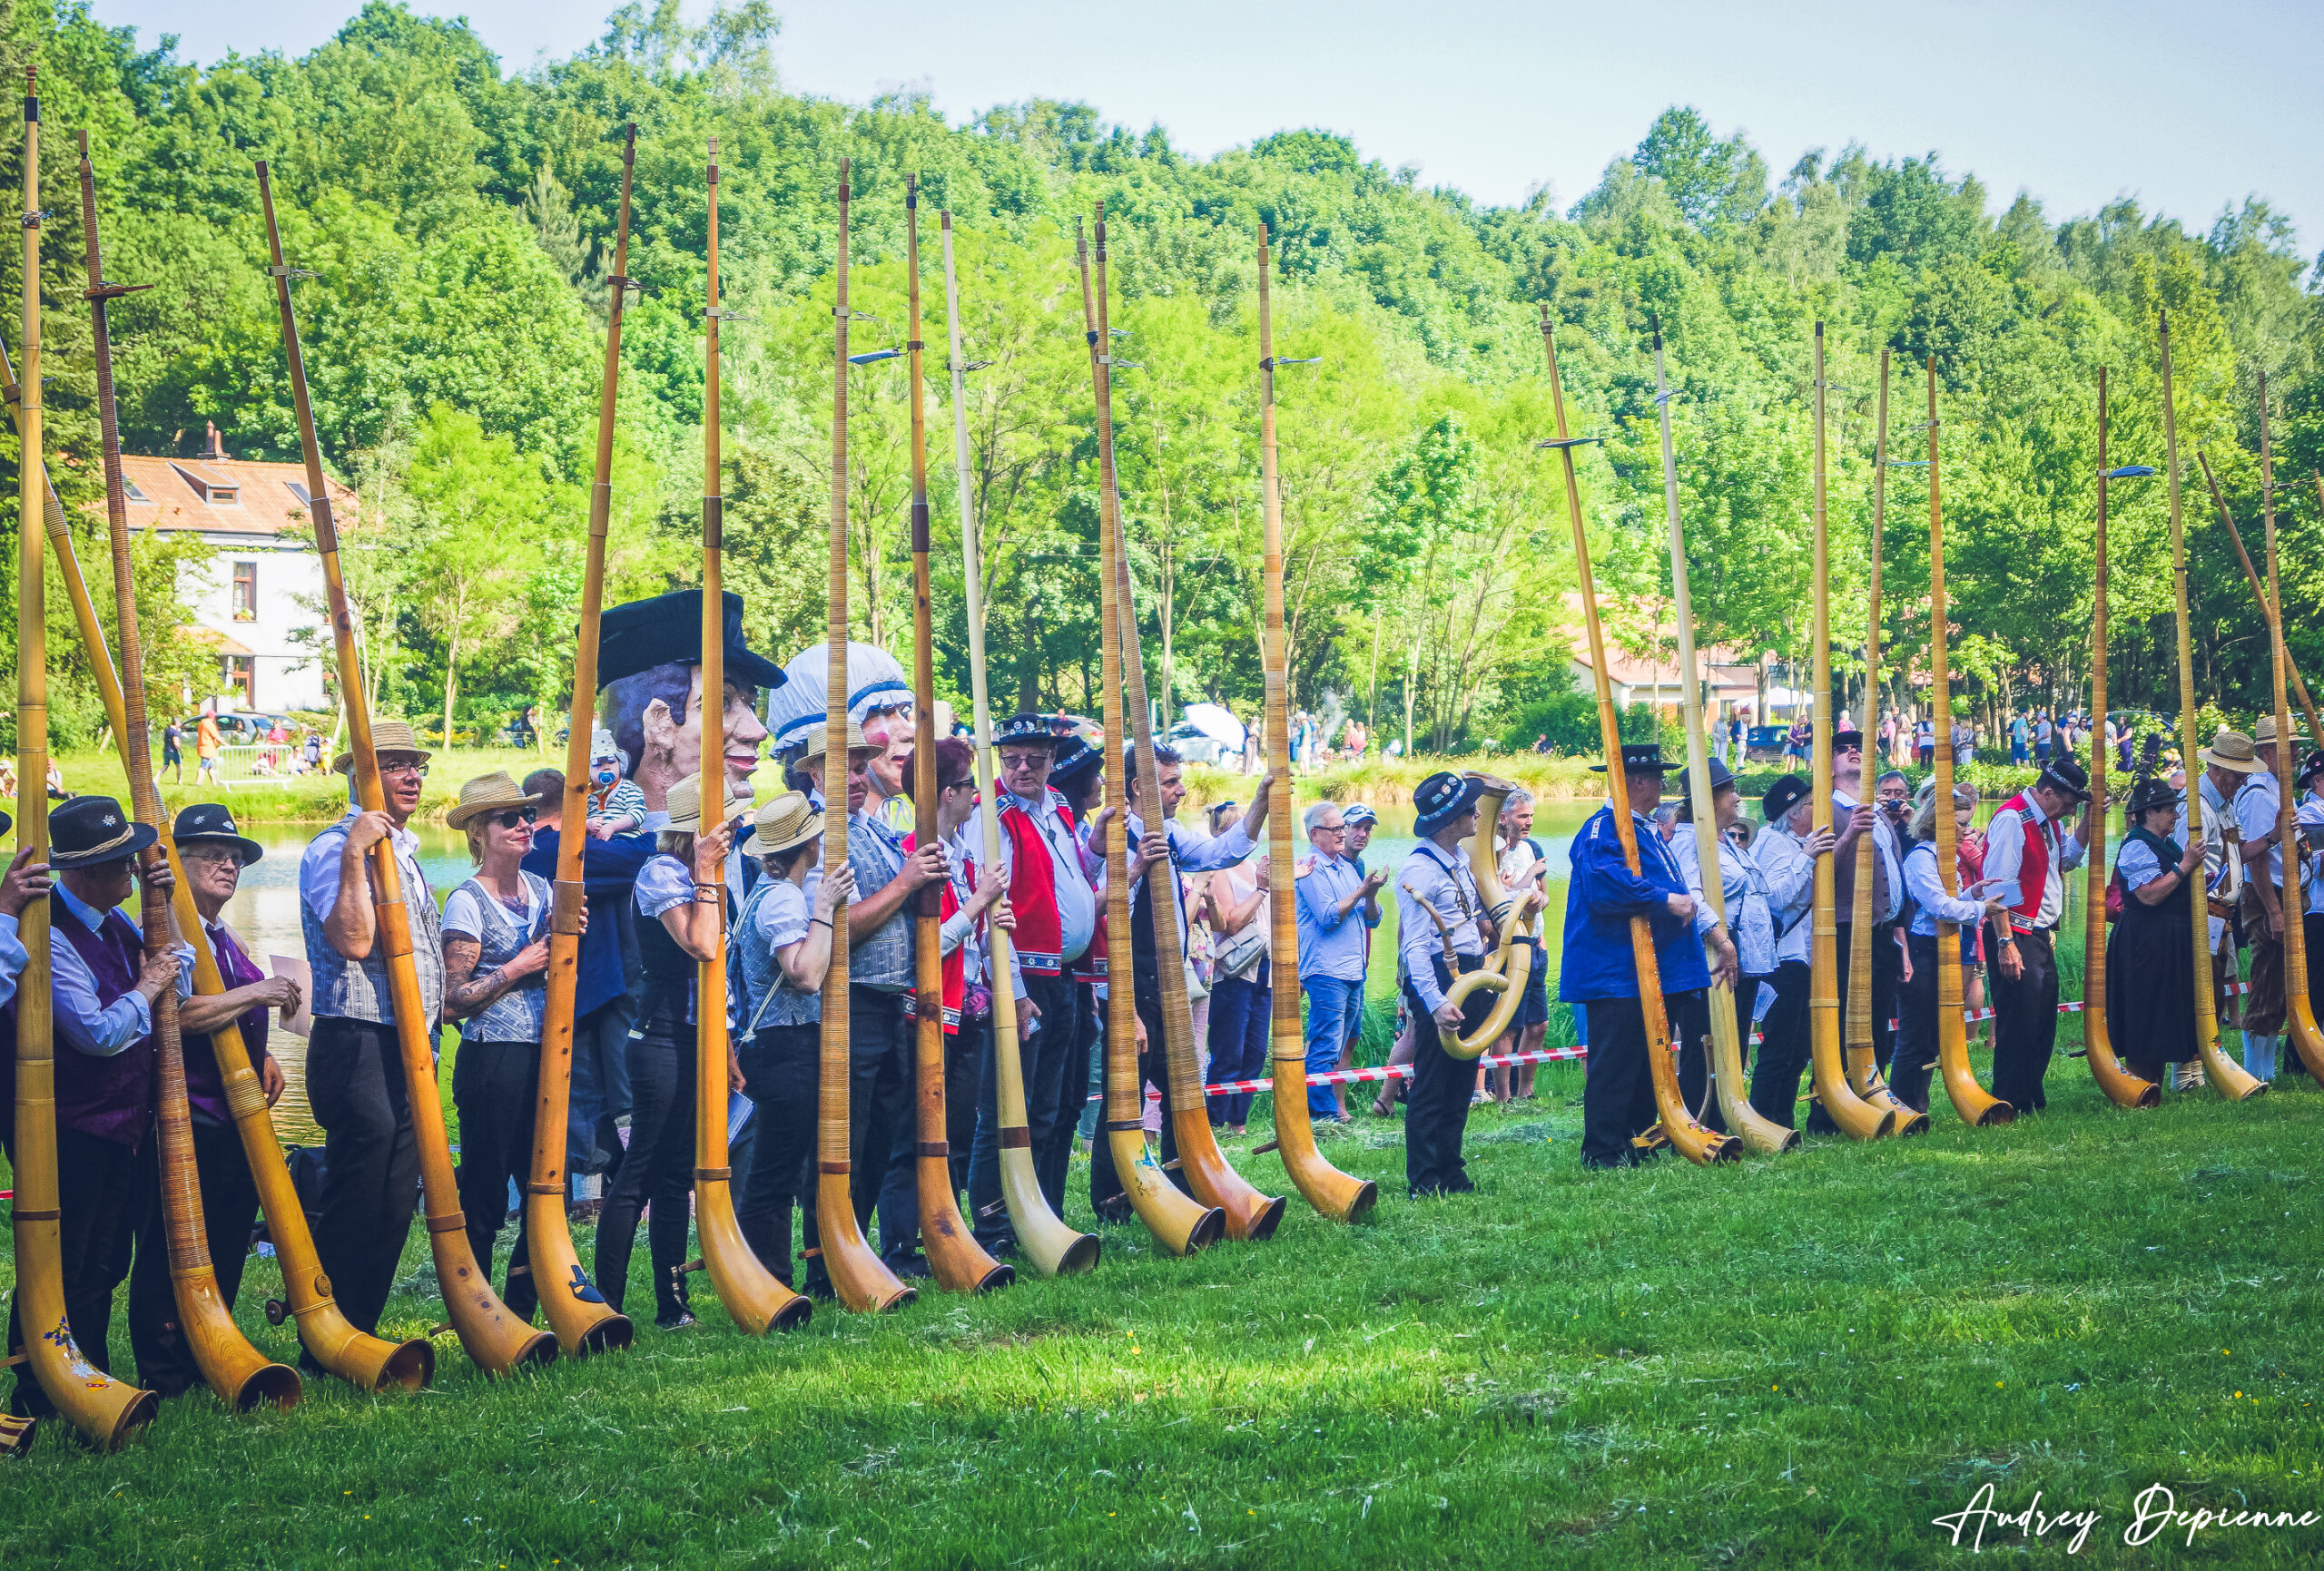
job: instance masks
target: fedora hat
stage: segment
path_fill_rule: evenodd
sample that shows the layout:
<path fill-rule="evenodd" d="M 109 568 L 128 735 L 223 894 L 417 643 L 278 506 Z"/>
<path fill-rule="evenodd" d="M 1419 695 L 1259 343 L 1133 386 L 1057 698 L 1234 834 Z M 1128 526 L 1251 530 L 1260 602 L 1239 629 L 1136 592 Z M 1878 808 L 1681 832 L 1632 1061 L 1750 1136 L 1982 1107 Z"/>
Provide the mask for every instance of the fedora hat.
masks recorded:
<path fill-rule="evenodd" d="M 2211 745 L 2200 755 L 2202 762 L 2237 773 L 2257 773 L 2264 767 L 2255 759 L 2253 739 L 2244 734 L 2221 727 L 2215 735 Z"/>
<path fill-rule="evenodd" d="M 2078 761 L 2070 756 L 2053 760 L 2043 769 L 2035 782 L 2036 788 L 2047 788 L 2081 800 L 2088 800 L 2090 797 L 2088 771 Z"/>
<path fill-rule="evenodd" d="M 804 793 L 792 791 L 782 794 L 758 810 L 753 820 L 753 833 L 742 848 L 744 856 L 760 857 L 790 849 L 821 835 L 825 821 L 822 811 L 813 807 Z"/>
<path fill-rule="evenodd" d="M 684 778 L 670 788 L 665 800 L 668 822 L 664 827 L 671 831 L 691 833 L 698 831 L 702 820 L 701 778 L 698 773 Z M 730 785 L 724 800 L 724 810 L 718 822 L 728 822 L 748 811 L 751 806 L 749 799 L 733 795 Z"/>
<path fill-rule="evenodd" d="M 374 719 L 370 728 L 374 758 L 393 752 L 415 754 L 424 764 L 433 754 L 423 747 L 409 723 L 400 720 Z M 353 766 L 354 753 L 350 751 L 339 755 L 332 765 L 335 772 L 349 773 Z"/>
<path fill-rule="evenodd" d="M 228 806 L 216 803 L 194 803 L 181 810 L 173 823 L 172 839 L 182 848 L 192 843 L 221 842 L 231 844 L 240 849 L 242 865 L 247 866 L 261 859 L 264 850 L 259 842 L 241 835 Z"/>
<path fill-rule="evenodd" d="M 58 805 L 48 817 L 51 840 L 49 864 L 59 871 L 124 859 L 156 843 L 159 830 L 133 820 L 115 799 L 103 796 L 76 796 Z"/>
<path fill-rule="evenodd" d="M 823 757 L 827 751 L 827 722 L 818 722 L 808 731 L 804 746 L 796 762 L 801 764 Z M 848 724 L 847 747 L 851 754 L 860 751 L 869 752 L 881 751 L 868 741 L 860 723 L 852 720 Z"/>
<path fill-rule="evenodd" d="M 456 830 L 463 830 L 478 817 L 499 811 L 539 807 L 540 798 L 527 795 L 507 771 L 496 771 L 463 783 L 456 804 L 447 814 L 448 826 Z"/>

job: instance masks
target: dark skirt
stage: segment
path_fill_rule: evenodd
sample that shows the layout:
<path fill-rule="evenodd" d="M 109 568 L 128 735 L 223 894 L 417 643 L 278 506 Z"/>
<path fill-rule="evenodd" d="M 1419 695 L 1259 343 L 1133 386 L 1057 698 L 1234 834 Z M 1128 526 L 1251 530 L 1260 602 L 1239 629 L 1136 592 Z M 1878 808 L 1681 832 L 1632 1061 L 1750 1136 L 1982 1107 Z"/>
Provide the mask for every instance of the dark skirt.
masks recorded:
<path fill-rule="evenodd" d="M 2152 908 L 2127 894 L 2120 919 L 2112 925 L 2107 950 L 2107 1025 L 2112 1048 L 2124 1063 L 2152 1064 L 2184 1061 L 2195 1056 L 2195 994 L 2191 929 L 2185 899 L 2176 893 Z"/>

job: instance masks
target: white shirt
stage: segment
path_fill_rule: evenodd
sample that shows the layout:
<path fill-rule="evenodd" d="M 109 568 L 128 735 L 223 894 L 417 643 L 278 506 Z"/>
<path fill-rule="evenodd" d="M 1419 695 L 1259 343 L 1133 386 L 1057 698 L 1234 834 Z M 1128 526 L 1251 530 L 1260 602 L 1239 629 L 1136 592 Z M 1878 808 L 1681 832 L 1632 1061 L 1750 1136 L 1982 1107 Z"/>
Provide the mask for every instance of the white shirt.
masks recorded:
<path fill-rule="evenodd" d="M 1477 919 L 1484 906 L 1464 856 L 1458 850 L 1448 852 L 1433 841 L 1423 841 L 1407 855 L 1396 879 L 1399 916 L 1398 954 L 1404 974 L 1423 1005 L 1432 1012 L 1444 1002 L 1443 990 L 1436 985 L 1433 963 L 1442 956 L 1445 941 L 1422 906 L 1435 911 L 1451 931 L 1451 946 L 1458 955 L 1474 957 L 1482 953 L 1482 931 Z"/>
<path fill-rule="evenodd" d="M 0 1006 L 4 1006 L 15 994 L 18 978 L 30 957 L 18 938 L 18 923 L 15 916 L 0 914 Z"/>
<path fill-rule="evenodd" d="M 1787 830 L 1770 826 L 1763 829 L 1753 843 L 1751 854 L 1762 876 L 1771 922 L 1777 936 L 1775 952 L 1776 964 L 1810 961 L 1813 933 L 1809 914 L 1814 899 L 1815 863 Z"/>
<path fill-rule="evenodd" d="M 94 974 L 69 941 L 51 944 L 53 1016 L 56 1036 L 87 1056 L 108 1057 L 118 1055 L 152 1032 L 150 1006 L 133 987 L 110 1005 L 99 1005 Z M 76 898 L 59 879 L 54 884 L 54 910 L 93 934 L 100 932 L 105 915 Z M 181 962 L 177 991 L 181 999 L 191 997 L 194 953 L 190 944 L 181 942 L 172 947 Z"/>
<path fill-rule="evenodd" d="M 2319 850 L 2307 857 L 2307 873 L 2309 882 L 2304 910 L 2312 914 L 2324 914 L 2324 850 Z M 2297 807 L 2297 822 L 2309 832 L 2309 840 L 2314 840 L 2324 835 L 2324 801 L 2312 793 L 2301 799 Z M 5 965 L 5 949 L 0 948 L 0 967 Z"/>
<path fill-rule="evenodd" d="M 340 884 L 340 859 L 347 839 L 344 825 L 335 824 L 320 833 L 307 847 L 300 860 L 300 884 L 308 906 L 319 922 L 327 922 L 337 901 Z M 432 897 L 419 861 L 419 840 L 408 827 L 391 827 L 388 838 L 395 855 L 407 901 Z"/>
<path fill-rule="evenodd" d="M 1056 799 L 1045 787 L 1039 801 L 1029 801 L 1009 791 L 1002 806 L 1013 804 L 1037 830 L 1048 848 L 1053 869 L 1053 888 L 1059 925 L 1060 957 L 1068 963 L 1081 958 L 1094 938 L 1098 915 L 1097 894 L 1103 864 L 1088 854 L 1082 837 L 1066 824 Z M 1012 841 L 1005 831 L 999 837 L 1002 869 L 1013 872 Z"/>
<path fill-rule="evenodd" d="M 1981 902 L 1945 895 L 1940 877 L 1934 841 L 1917 841 L 1906 854 L 1904 864 L 1905 885 L 1917 908 L 1909 930 L 1911 934 L 1935 937 L 1939 921 L 1972 927 L 1983 918 L 1985 908 Z"/>
<path fill-rule="evenodd" d="M 2247 848 L 2275 833 L 2280 800 L 2279 782 L 2271 771 L 2249 775 L 2232 800 L 2240 842 Z M 2263 859 L 2265 879 L 2280 888 L 2282 881 L 2282 857 L 2280 845 L 2270 847 Z"/>
<path fill-rule="evenodd" d="M 1241 821 L 1216 838 L 1200 837 L 1172 818 L 1164 821 L 1164 833 L 1169 849 L 1172 877 L 1184 872 L 1213 871 L 1239 864 L 1249 857 L 1255 847 Z M 1189 930 L 1184 897 L 1173 901 L 1183 956 Z M 1134 915 L 1155 876 L 1150 874 L 1131 883 L 1129 904 Z M 1143 820 L 1134 811 L 1126 816 L 1132 849 L 1146 834 Z M 1098 888 L 1104 889 L 1112 864 L 1109 857 L 1098 878 Z"/>
<path fill-rule="evenodd" d="M 2161 876 L 2167 870 L 2161 864 L 2152 849 L 2142 840 L 2125 840 L 2118 852 L 2114 870 L 2126 891 L 2134 891 Z"/>
<path fill-rule="evenodd" d="M 441 932 L 448 935 L 456 933 L 481 942 L 484 936 L 484 915 L 475 893 L 465 881 L 448 897 L 440 924 Z M 537 896 L 529 881 L 519 879 L 524 898 L 521 918 L 517 917 L 517 908 L 502 905 L 520 926 L 528 932 L 537 919 L 543 902 Z"/>
<path fill-rule="evenodd" d="M 2028 797 L 2024 809 L 1998 810 L 1987 827 L 1987 853 L 1983 870 L 1988 888 L 1997 891 L 2013 911 L 2024 900 L 2020 876 L 2029 827 L 2043 834 L 2052 851 L 2033 925 L 2042 929 L 2055 928 L 2062 915 L 2064 902 L 2063 871 L 2081 864 L 2085 851 L 2079 839 L 2043 815 L 2042 810 Z"/>
<path fill-rule="evenodd" d="M 1775 925 L 1766 890 L 1766 877 L 1748 854 L 1723 835 L 1717 839 L 1717 855 L 1720 870 L 1719 901 L 1726 925 L 1736 944 L 1740 975 L 1758 977 L 1771 974 L 1776 967 Z M 1692 824 L 1682 824 L 1669 846 L 1701 912 L 1710 908 L 1700 873 L 1699 853 Z"/>

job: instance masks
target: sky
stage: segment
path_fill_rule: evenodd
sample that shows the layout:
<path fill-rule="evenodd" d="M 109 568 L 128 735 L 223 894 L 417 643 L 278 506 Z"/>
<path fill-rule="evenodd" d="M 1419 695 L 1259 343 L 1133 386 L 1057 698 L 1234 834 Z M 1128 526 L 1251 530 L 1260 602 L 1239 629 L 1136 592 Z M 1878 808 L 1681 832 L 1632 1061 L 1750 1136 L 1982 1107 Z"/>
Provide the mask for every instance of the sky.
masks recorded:
<path fill-rule="evenodd" d="M 2306 254 L 2324 244 L 2324 95 L 2304 76 L 2324 54 L 2324 5 L 2309 0 L 2223 0 L 2205 7 L 2138 0 L 1919 0 L 1914 4 L 1665 0 L 1652 7 L 1474 0 L 1454 6 L 1358 0 L 1175 0 L 1165 5 L 1066 5 L 1051 0 L 773 0 L 783 22 L 776 64 L 788 89 L 854 103 L 901 86 L 925 91 L 956 124 L 990 106 L 1039 96 L 1083 101 L 1133 130 L 1160 123 L 1179 148 L 1205 156 L 1282 129 L 1316 127 L 1350 134 L 1364 155 L 1492 203 L 1517 203 L 1543 184 L 1568 207 L 1673 103 L 1693 104 L 1722 135 L 1742 129 L 1779 176 L 1806 151 L 1862 142 L 1876 159 L 1938 153 L 1948 171 L 1975 172 L 1997 211 L 2024 189 L 2057 221 L 2127 195 L 2197 230 L 2254 192 L 2295 221 Z M 360 0 L 93 0 L 100 20 L 136 27 L 143 44 L 175 31 L 182 59 L 209 64 L 231 51 L 302 53 L 327 39 Z M 575 52 L 600 34 L 613 0 L 413 0 L 416 11 L 464 15 L 510 71 Z M 685 0 L 689 17 L 705 15 L 709 0 Z"/>

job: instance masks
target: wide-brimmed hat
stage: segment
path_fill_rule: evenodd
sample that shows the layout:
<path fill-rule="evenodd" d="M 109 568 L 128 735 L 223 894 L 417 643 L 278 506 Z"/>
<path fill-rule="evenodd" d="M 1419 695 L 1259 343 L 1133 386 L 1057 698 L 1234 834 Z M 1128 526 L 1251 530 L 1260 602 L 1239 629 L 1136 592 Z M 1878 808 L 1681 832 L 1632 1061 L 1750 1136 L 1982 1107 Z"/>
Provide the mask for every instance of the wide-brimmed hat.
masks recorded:
<path fill-rule="evenodd" d="M 1786 774 L 1774 782 L 1762 798 L 1762 814 L 1764 822 L 1777 826 L 1802 800 L 1812 795 L 1812 789 L 1808 782 L 1795 774 Z"/>
<path fill-rule="evenodd" d="M 2275 720 L 2273 714 L 2263 714 L 2257 720 L 2251 736 L 2252 742 L 2255 747 L 2273 744 L 2277 741 Z M 2296 745 L 2305 740 L 2300 734 L 2298 722 L 2293 722 L 2290 733 L 2290 740 Z"/>
<path fill-rule="evenodd" d="M 669 789 L 665 801 L 669 821 L 663 827 L 675 832 L 694 833 L 700 830 L 702 819 L 701 777 L 698 773 L 685 777 Z M 748 811 L 752 806 L 749 799 L 733 794 L 731 782 L 727 782 L 724 810 L 717 822 L 728 822 Z"/>
<path fill-rule="evenodd" d="M 498 811 L 539 807 L 541 799 L 526 794 L 507 771 L 496 771 L 463 783 L 456 804 L 447 814 L 448 826 L 456 830 L 464 830 L 476 818 Z"/>
<path fill-rule="evenodd" d="M 2251 737 L 2222 727 L 2215 734 L 2212 744 L 2200 755 L 2201 762 L 2238 773 L 2259 773 L 2264 767 L 2254 756 L 2254 743 Z"/>
<path fill-rule="evenodd" d="M 373 719 L 370 729 L 374 757 L 393 753 L 416 754 L 423 763 L 433 754 L 422 746 L 418 736 L 408 722 L 389 719 Z M 332 766 L 335 772 L 349 773 L 353 766 L 354 753 L 350 751 L 338 755 Z"/>
<path fill-rule="evenodd" d="M 2125 809 L 2127 817 L 2133 821 L 2146 812 L 2162 808 L 2175 808 L 2184 800 L 2184 793 L 2173 788 L 2166 779 L 2148 778 L 2139 781 L 2129 795 Z"/>
<path fill-rule="evenodd" d="M 1420 839 L 1430 839 L 1474 807 L 1482 793 L 1481 782 L 1443 771 L 1428 776 L 1414 792 L 1415 834 Z"/>
<path fill-rule="evenodd" d="M 780 795 L 758 810 L 753 821 L 753 833 L 742 848 L 744 856 L 760 857 L 790 849 L 822 834 L 825 816 L 803 792 L 792 791 Z"/>
<path fill-rule="evenodd" d="M 264 849 L 260 843 L 241 834 L 228 806 L 213 803 L 198 803 L 188 806 L 178 814 L 172 826 L 172 839 L 181 849 L 190 843 L 218 842 L 230 843 L 239 849 L 242 865 L 247 866 L 261 859 Z"/>
<path fill-rule="evenodd" d="M 996 748 L 1005 745 L 1047 744 L 1054 748 L 1061 747 L 1068 739 L 1052 731 L 1046 718 L 1035 712 L 1021 712 L 1009 717 L 995 728 L 992 745 Z"/>
<path fill-rule="evenodd" d="M 50 867 L 64 870 L 128 859 L 155 843 L 160 836 L 153 826 L 135 822 L 114 798 L 101 796 L 76 796 L 56 806 L 48 816 L 52 849 L 47 859 Z"/>
<path fill-rule="evenodd" d="M 2048 788 L 2083 801 L 2090 800 L 2088 771 L 2079 761 L 2071 757 L 2053 760 L 2043 769 L 2035 783 L 2036 789 Z"/>
<path fill-rule="evenodd" d="M 1659 742 L 1624 742 L 1621 749 L 1621 767 L 1624 774 L 1651 772 L 1666 773 L 1684 769 L 1684 764 L 1665 761 L 1662 758 Z M 1591 772 L 1605 772 L 1606 764 L 1590 766 Z"/>
<path fill-rule="evenodd" d="M 698 664 L 702 657 L 702 589 L 678 591 L 606 609 L 601 616 L 596 682 L 601 690 L 614 682 L 671 663 Z M 739 594 L 722 593 L 723 667 L 726 681 L 754 689 L 780 688 L 788 681 L 783 670 L 743 644 L 742 626 L 743 602 Z"/>
<path fill-rule="evenodd" d="M 795 762 L 801 765 L 823 757 L 827 751 L 827 722 L 818 722 L 807 732 L 803 749 Z M 859 751 L 872 752 L 882 751 L 868 741 L 860 723 L 851 721 L 847 731 L 847 749 L 851 754 Z"/>

